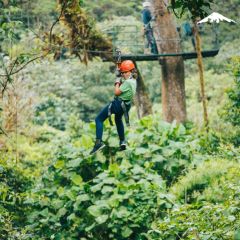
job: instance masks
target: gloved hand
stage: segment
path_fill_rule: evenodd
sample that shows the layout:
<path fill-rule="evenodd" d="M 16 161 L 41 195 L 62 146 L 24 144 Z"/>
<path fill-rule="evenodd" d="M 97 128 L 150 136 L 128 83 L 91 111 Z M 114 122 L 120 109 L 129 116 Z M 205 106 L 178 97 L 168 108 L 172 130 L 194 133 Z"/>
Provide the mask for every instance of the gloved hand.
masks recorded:
<path fill-rule="evenodd" d="M 119 84 L 119 87 L 122 83 L 121 78 L 119 77 L 117 78 L 116 78 L 114 86 L 116 86 L 116 84 Z"/>
<path fill-rule="evenodd" d="M 115 75 L 117 78 L 121 77 L 121 73 L 119 69 L 116 69 L 115 74 Z"/>

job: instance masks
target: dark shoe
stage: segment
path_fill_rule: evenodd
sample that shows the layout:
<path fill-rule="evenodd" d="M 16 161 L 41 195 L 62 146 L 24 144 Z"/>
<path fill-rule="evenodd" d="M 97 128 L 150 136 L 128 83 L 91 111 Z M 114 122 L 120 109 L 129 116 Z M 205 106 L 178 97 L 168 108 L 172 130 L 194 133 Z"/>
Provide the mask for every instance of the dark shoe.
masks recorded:
<path fill-rule="evenodd" d="M 126 145 L 127 147 L 126 141 L 120 141 L 120 151 L 122 151 L 126 150 Z"/>
<path fill-rule="evenodd" d="M 92 154 L 93 154 L 99 151 L 105 147 L 105 144 L 101 141 L 96 141 L 96 142 L 91 152 L 89 153 Z"/>

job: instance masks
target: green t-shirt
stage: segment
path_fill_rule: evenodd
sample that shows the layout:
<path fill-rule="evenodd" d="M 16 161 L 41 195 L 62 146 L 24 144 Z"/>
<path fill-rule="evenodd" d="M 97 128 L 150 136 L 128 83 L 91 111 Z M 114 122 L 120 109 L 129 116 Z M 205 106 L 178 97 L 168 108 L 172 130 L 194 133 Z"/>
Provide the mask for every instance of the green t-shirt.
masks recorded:
<path fill-rule="evenodd" d="M 119 95 L 119 99 L 120 98 L 125 101 L 131 101 L 133 98 L 136 92 L 136 80 L 132 78 L 128 78 L 130 79 L 125 80 L 121 86 L 120 87 L 121 94 Z"/>

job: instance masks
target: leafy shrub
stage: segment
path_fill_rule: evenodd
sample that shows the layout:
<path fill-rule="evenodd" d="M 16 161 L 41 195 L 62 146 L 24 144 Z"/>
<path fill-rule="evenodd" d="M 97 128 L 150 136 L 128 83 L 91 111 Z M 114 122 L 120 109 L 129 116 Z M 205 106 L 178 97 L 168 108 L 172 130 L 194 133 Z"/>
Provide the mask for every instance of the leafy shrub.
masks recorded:
<path fill-rule="evenodd" d="M 231 179 L 232 184 L 234 177 L 240 182 L 240 177 L 238 176 L 237 171 L 240 171 L 239 164 L 233 161 L 215 159 L 213 158 L 209 161 L 207 161 L 197 166 L 197 168 L 189 170 L 187 174 L 181 177 L 176 184 L 175 184 L 170 188 L 170 192 L 176 196 L 178 200 L 183 200 L 188 203 L 201 200 L 210 200 L 216 202 L 225 200 L 228 195 L 229 191 L 223 187 L 227 179 Z M 234 170 L 236 173 L 236 175 L 232 174 Z"/>
<path fill-rule="evenodd" d="M 151 222 L 158 218 L 163 218 L 172 206 L 171 196 L 166 193 L 165 180 L 171 182 L 189 166 L 199 145 L 188 133 L 184 126 L 175 123 L 171 124 L 156 121 L 157 116 L 149 116 L 142 119 L 139 124 L 135 124 L 127 133 L 130 148 L 123 152 L 118 152 L 118 140 L 116 130 L 111 128 L 107 122 L 105 126 L 105 135 L 104 139 L 107 145 L 103 152 L 93 156 L 89 156 L 89 151 L 93 144 L 95 125 L 79 122 L 79 127 L 75 128 L 76 119 L 72 118 L 72 123 L 68 125 L 68 130 L 73 138 L 62 143 L 56 152 L 54 164 L 50 165 L 35 191 L 38 197 L 32 200 L 35 210 L 29 218 L 31 230 L 43 239 L 52 236 L 53 239 L 77 239 L 81 237 L 96 239 L 145 239 L 143 233 L 149 229 Z"/>
<path fill-rule="evenodd" d="M 131 236 L 131 239 L 140 239 L 141 233 L 149 228 L 151 222 L 157 217 L 164 217 L 166 209 L 172 206 L 171 199 L 166 193 L 165 184 L 161 177 L 154 171 L 132 163 L 126 159 L 118 163 L 106 164 L 107 159 L 102 153 L 98 153 L 95 157 L 84 157 L 69 146 L 63 148 L 54 165 L 50 166 L 47 173 L 43 176 L 42 183 L 38 192 L 40 200 L 35 199 L 35 203 L 36 211 L 31 214 L 30 218 L 31 226 L 42 239 L 50 237 L 53 239 L 77 239 L 84 237 L 94 239 L 125 239 Z"/>
<path fill-rule="evenodd" d="M 25 235 L 23 230 L 21 233 L 21 229 L 25 226 L 26 222 L 26 218 L 28 211 L 28 205 L 24 202 L 27 196 L 26 191 L 32 186 L 32 182 L 27 178 L 23 174 L 17 167 L 13 168 L 11 165 L 11 168 L 7 167 L 6 165 L 0 164 L 0 239 L 24 239 Z"/>
<path fill-rule="evenodd" d="M 204 153 L 199 154 L 201 148 L 199 139 L 195 139 L 184 126 L 175 122 L 172 124 L 158 120 L 158 115 L 152 115 L 141 119 L 140 121 L 132 120 L 132 127 L 126 130 L 126 136 L 128 143 L 128 149 L 124 152 L 125 155 L 131 163 L 137 161 L 140 166 L 146 166 L 158 172 L 168 184 L 172 183 L 191 163 L 196 164 L 204 160 L 208 156 L 203 154 Z M 68 125 L 68 130 L 76 140 L 73 140 L 75 146 L 82 147 L 81 151 L 89 151 L 93 144 L 93 139 L 95 139 L 95 126 L 93 123 L 87 124 L 77 121 L 72 118 L 72 123 Z M 119 141 L 116 129 L 111 127 L 106 120 L 103 139 L 108 147 L 103 152 L 108 160 L 116 161 L 116 160 L 120 161 L 124 159 L 124 156 L 120 155 L 118 151 Z"/>
<path fill-rule="evenodd" d="M 228 89 L 227 93 L 229 100 L 227 104 L 225 106 L 220 113 L 221 117 L 227 122 L 230 122 L 236 128 L 236 132 L 235 136 L 230 137 L 232 141 L 233 142 L 237 145 L 239 145 L 240 143 L 240 115 L 240 57 L 236 57 L 232 59 L 231 70 L 232 71 L 235 78 L 235 84 L 234 88 Z"/>
<path fill-rule="evenodd" d="M 185 205 L 178 207 L 174 208 L 169 214 L 169 216 L 162 221 L 161 220 L 152 224 L 152 229 L 146 235 L 150 240 L 182 239 L 189 240 L 196 239 L 219 240 L 217 239 L 227 240 L 231 239 L 238 240 L 240 235 L 239 228 L 240 220 L 240 216 L 239 205 L 240 201 L 239 196 L 235 199 L 230 199 L 226 201 L 222 204 L 215 205 L 210 203 L 205 203 L 202 205 Z M 234 189 L 239 192 L 239 186 L 238 189 Z"/>

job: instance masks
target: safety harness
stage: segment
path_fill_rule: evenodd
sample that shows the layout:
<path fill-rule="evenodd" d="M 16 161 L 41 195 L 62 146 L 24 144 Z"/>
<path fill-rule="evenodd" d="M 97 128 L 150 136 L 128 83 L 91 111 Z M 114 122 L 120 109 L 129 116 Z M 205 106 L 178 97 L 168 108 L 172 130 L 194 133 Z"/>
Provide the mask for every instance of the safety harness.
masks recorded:
<path fill-rule="evenodd" d="M 112 112 L 111 111 L 112 105 L 114 101 L 120 101 L 121 103 L 121 107 L 123 111 L 123 113 L 125 120 L 127 126 L 130 126 L 129 116 L 127 108 L 127 105 L 130 105 L 130 101 L 123 101 L 121 98 L 115 97 L 113 101 L 109 104 L 108 109 L 108 118 L 111 126 L 113 126 L 113 123 L 111 117 Z"/>

